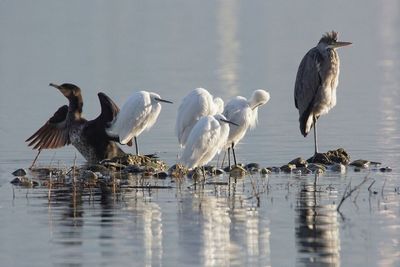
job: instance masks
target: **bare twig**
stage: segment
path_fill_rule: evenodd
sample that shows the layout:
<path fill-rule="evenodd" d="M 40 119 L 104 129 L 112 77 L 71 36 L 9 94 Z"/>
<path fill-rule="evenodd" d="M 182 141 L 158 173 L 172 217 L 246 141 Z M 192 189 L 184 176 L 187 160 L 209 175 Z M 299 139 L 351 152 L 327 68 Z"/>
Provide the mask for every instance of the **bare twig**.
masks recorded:
<path fill-rule="evenodd" d="M 384 189 L 386 184 L 387 178 L 385 178 L 381 191 L 381 194 L 383 197 L 384 193 Z"/>
<path fill-rule="evenodd" d="M 39 149 L 37 154 L 30 167 L 28 168 L 31 169 L 34 167 L 34 166 L 37 160 L 40 153 L 41 153 L 41 149 Z"/>
<path fill-rule="evenodd" d="M 49 203 L 51 198 L 52 182 L 52 171 L 50 171 L 49 176 L 49 182 L 48 197 L 48 198 Z"/>
<path fill-rule="evenodd" d="M 371 192 L 371 188 L 372 186 L 376 181 L 374 178 L 373 180 L 369 187 L 368 186 L 368 191 Z"/>
<path fill-rule="evenodd" d="M 350 197 L 353 192 L 357 190 L 367 181 L 368 181 L 368 177 L 365 177 L 363 181 L 352 189 L 351 188 L 351 182 L 349 182 L 349 183 L 346 187 L 341 200 L 337 208 L 337 211 L 339 211 L 341 206 L 346 199 Z"/>

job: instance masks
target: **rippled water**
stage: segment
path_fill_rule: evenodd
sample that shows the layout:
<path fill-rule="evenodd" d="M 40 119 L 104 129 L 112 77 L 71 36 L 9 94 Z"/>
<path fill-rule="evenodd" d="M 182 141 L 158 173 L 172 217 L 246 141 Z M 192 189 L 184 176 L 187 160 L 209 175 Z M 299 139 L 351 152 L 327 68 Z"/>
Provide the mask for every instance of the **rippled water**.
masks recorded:
<path fill-rule="evenodd" d="M 175 265 L 350 266 L 400 266 L 400 252 L 400 188 L 398 163 L 400 159 L 400 74 L 399 3 L 395 1 L 363 1 L 362 12 L 358 3 L 336 2 L 283 3 L 230 1 L 121 1 L 117 3 L 86 1 L 53 2 L 44 0 L 32 2 L 0 1 L 0 27 L 3 37 L 0 41 L 0 121 L 0 238 L 0 262 L 5 266 L 96 265 Z M 319 177 L 279 173 L 265 177 L 255 174 L 236 181 L 223 176 L 210 179 L 204 188 L 193 188 L 191 180 L 174 181 L 170 179 L 147 181 L 171 188 L 147 190 L 130 189 L 105 197 L 98 193 L 76 195 L 68 190 L 54 190 L 49 202 L 47 190 L 11 187 L 12 172 L 18 168 L 28 168 L 36 154 L 23 142 L 65 102 L 64 97 L 46 85 L 50 82 L 74 82 L 83 89 L 85 118 L 93 118 L 100 112 L 96 92 L 103 91 L 121 105 L 132 92 L 138 90 L 153 90 L 165 98 L 174 101 L 175 105 L 164 105 L 157 124 L 138 138 L 144 153 L 156 153 L 170 165 L 174 164 L 180 151 L 173 130 L 178 105 L 183 95 L 193 88 L 203 86 L 226 100 L 238 94 L 249 97 L 254 89 L 263 88 L 271 93 L 271 101 L 259 110 L 259 126 L 245 137 L 237 149 L 239 162 L 259 162 L 263 166 L 281 166 L 297 156 L 308 157 L 313 151 L 312 135 L 304 140 L 298 129 L 297 113 L 293 101 L 293 86 L 298 65 L 305 52 L 317 43 L 322 33 L 333 29 L 340 32 L 340 39 L 353 42 L 351 47 L 339 50 L 342 62 L 337 106 L 319 121 L 320 147 L 322 151 L 344 147 L 354 160 L 360 158 L 382 162 L 383 166 L 392 166 L 393 172 L 384 172 L 374 169 L 355 172 L 351 167 L 343 174 L 329 172 Z M 83 164 L 85 160 L 71 147 L 44 152 L 39 156 L 39 165 L 71 166 L 76 154 L 78 164 Z M 349 183 L 354 189 L 366 176 L 369 180 L 349 198 L 345 200 L 338 214 L 337 207 Z"/>

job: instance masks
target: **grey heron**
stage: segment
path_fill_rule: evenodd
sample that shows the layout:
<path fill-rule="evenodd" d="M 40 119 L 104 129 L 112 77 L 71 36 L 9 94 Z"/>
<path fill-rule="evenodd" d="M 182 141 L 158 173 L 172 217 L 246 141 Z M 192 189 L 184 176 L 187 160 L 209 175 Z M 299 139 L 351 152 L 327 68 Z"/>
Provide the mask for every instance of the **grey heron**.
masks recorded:
<path fill-rule="evenodd" d="M 317 45 L 309 50 L 303 58 L 299 66 L 295 83 L 294 94 L 295 105 L 299 112 L 300 131 L 305 138 L 314 125 L 314 134 L 315 156 L 318 152 L 317 135 L 316 123 L 319 117 L 328 113 L 330 109 L 336 105 L 336 90 L 338 83 L 340 63 L 339 57 L 336 48 L 347 46 L 353 43 L 337 41 L 338 34 L 334 31 L 324 34 Z"/>

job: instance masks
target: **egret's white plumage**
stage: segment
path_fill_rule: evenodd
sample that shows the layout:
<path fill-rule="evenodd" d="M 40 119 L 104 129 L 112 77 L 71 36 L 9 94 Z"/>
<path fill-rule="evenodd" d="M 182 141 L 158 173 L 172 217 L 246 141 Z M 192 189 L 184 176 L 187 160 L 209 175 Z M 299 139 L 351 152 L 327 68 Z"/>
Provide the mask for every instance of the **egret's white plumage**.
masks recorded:
<path fill-rule="evenodd" d="M 230 129 L 228 138 L 224 148 L 234 147 L 244 136 L 249 128 L 252 129 L 256 126 L 258 119 L 258 107 L 267 103 L 270 98 L 270 94 L 264 90 L 259 89 L 253 92 L 252 97 L 248 100 L 244 97 L 238 96 L 229 101 L 226 105 L 223 113 L 226 118 L 230 121 L 234 123 L 238 124 L 238 126 L 234 125 L 230 125 Z"/>
<path fill-rule="evenodd" d="M 132 94 L 126 101 L 115 119 L 107 130 L 107 134 L 111 136 L 118 137 L 121 144 L 127 144 L 132 138 L 136 138 L 138 136 L 145 130 L 149 130 L 155 123 L 161 111 L 161 105 L 159 101 L 173 103 L 168 101 L 161 99 L 160 95 L 152 92 L 140 91 Z"/>
<path fill-rule="evenodd" d="M 175 132 L 178 138 L 178 141 L 182 148 L 184 147 L 187 141 L 189 135 L 193 127 L 201 117 L 210 115 L 214 115 L 222 112 L 224 107 L 224 103 L 222 99 L 217 97 L 215 99 L 205 88 L 196 88 L 184 97 L 178 109 Z"/>
<path fill-rule="evenodd" d="M 213 159 L 214 156 L 222 150 L 227 140 L 229 133 L 229 124 L 221 120 L 227 119 L 222 115 L 218 114 L 213 116 L 210 115 L 200 118 L 193 127 L 188 138 L 180 160 L 189 168 L 193 168 L 203 166 Z"/>

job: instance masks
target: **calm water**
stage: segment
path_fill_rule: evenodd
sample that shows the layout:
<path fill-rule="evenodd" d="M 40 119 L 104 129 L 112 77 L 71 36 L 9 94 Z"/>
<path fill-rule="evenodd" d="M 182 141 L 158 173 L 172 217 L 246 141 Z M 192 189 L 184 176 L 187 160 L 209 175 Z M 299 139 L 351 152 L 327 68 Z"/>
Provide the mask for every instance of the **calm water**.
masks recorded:
<path fill-rule="evenodd" d="M 0 85 L 1 91 L 0 104 L 0 261 L 4 266 L 99 265 L 129 266 L 176 265 L 347 266 L 400 266 L 400 185 L 398 164 L 400 160 L 400 39 L 398 33 L 400 22 L 400 5 L 398 1 L 363 1 L 362 10 L 358 3 L 338 2 L 274 3 L 262 1 L 120 1 L 116 4 L 105 1 L 25 1 L 0 1 Z M 175 115 L 182 96 L 195 87 L 204 87 L 226 100 L 235 95 L 250 96 L 253 90 L 263 88 L 271 93 L 271 101 L 259 110 L 259 126 L 245 137 L 236 151 L 241 162 L 257 162 L 264 166 L 281 166 L 297 156 L 308 157 L 313 151 L 312 135 L 304 140 L 298 129 L 297 113 L 293 101 L 293 86 L 299 62 L 307 50 L 316 44 L 323 33 L 333 29 L 340 32 L 340 39 L 353 42 L 353 46 L 339 50 L 342 62 L 337 106 L 319 122 L 320 146 L 321 151 L 344 147 L 354 159 L 360 158 L 377 161 L 393 168 L 393 172 L 383 173 L 376 170 L 357 172 L 350 169 L 345 174 L 327 173 L 316 181 L 313 175 L 303 176 L 276 174 L 265 177 L 254 175 L 224 186 L 209 184 L 202 191 L 189 188 L 192 181 L 173 182 L 169 179 L 148 182 L 171 186 L 173 188 L 148 191 L 130 191 L 104 199 L 99 196 L 89 198 L 54 192 L 52 201 L 48 203 L 46 190 L 13 188 L 11 172 L 20 167 L 27 168 L 36 154 L 23 141 L 49 118 L 58 107 L 66 103 L 65 98 L 47 84 L 51 83 L 74 82 L 83 89 L 85 118 L 94 118 L 100 112 L 96 92 L 103 91 L 121 105 L 132 92 L 138 90 L 153 90 L 176 105 L 164 105 L 157 124 L 148 132 L 140 136 L 141 150 L 146 153 L 156 152 L 170 165 L 175 163 L 179 149 L 173 132 Z M 73 147 L 43 152 L 38 160 L 40 164 L 72 165 L 76 152 Z M 345 201 L 339 214 L 336 208 L 348 183 L 356 187 L 366 176 L 370 179 L 360 190 Z M 84 163 L 83 157 L 77 154 L 78 164 Z M 223 175 L 216 180 L 228 181 Z M 375 179 L 370 191 L 366 190 Z"/>

